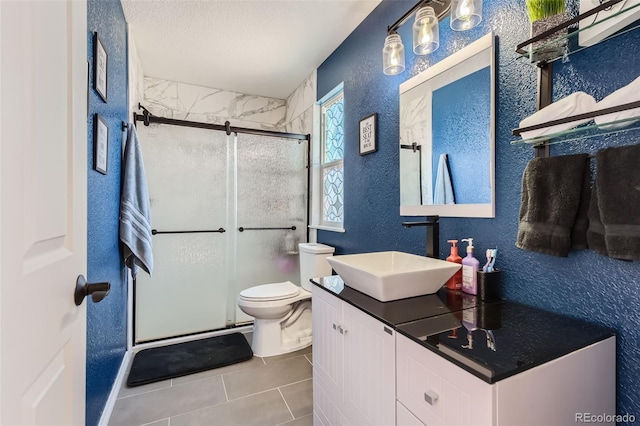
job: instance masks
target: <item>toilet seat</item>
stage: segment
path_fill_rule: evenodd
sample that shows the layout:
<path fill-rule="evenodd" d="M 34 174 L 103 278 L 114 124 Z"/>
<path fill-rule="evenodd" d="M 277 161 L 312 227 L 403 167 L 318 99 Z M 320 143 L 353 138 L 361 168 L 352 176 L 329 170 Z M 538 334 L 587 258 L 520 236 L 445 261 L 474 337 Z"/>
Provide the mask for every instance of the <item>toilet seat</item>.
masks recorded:
<path fill-rule="evenodd" d="M 300 292 L 300 287 L 287 280 L 286 282 L 267 284 L 252 287 L 241 291 L 238 298 L 246 301 L 261 302 L 276 301 L 291 298 L 297 296 Z"/>

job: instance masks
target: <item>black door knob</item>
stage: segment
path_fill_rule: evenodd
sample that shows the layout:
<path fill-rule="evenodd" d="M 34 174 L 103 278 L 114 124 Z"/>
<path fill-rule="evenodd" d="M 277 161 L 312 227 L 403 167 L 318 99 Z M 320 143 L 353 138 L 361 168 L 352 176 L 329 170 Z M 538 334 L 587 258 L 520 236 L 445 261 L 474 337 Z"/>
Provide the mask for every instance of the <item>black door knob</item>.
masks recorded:
<path fill-rule="evenodd" d="M 87 295 L 91 295 L 92 300 L 96 303 L 99 302 L 106 297 L 110 290 L 110 283 L 106 282 L 94 283 L 87 283 L 85 278 L 81 274 L 77 277 L 74 295 L 74 300 L 76 305 L 79 306 Z"/>

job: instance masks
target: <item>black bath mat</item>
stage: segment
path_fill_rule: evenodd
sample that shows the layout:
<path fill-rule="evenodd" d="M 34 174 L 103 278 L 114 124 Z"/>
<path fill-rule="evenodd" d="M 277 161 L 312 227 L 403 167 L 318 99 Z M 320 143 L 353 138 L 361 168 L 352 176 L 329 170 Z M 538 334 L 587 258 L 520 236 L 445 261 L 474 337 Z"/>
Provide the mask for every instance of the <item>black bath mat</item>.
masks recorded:
<path fill-rule="evenodd" d="M 142 350 L 136 353 L 127 380 L 127 386 L 137 386 L 234 364 L 251 359 L 253 355 L 252 349 L 241 332 L 199 340 L 192 341 L 161 347 Z"/>

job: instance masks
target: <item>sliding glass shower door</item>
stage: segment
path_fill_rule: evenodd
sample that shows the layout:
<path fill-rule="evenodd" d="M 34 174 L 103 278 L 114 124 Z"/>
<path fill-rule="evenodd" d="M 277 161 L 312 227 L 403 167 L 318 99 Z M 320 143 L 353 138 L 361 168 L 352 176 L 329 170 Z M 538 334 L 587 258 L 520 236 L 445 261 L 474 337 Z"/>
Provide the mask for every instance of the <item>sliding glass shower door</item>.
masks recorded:
<path fill-rule="evenodd" d="M 236 299 L 241 290 L 257 285 L 276 282 L 289 281 L 299 284 L 299 265 L 297 249 L 297 242 L 306 240 L 307 210 L 307 142 L 289 139 L 240 134 L 237 139 L 237 179 L 236 183 L 237 229 L 243 228 L 243 232 L 237 232 L 235 241 Z M 236 319 L 238 323 L 254 320 L 237 308 L 237 302 L 235 306 Z"/>
<path fill-rule="evenodd" d="M 252 319 L 237 309 L 237 296 L 242 289 L 262 283 L 289 280 L 297 282 L 298 262 L 295 250 L 288 250 L 285 243 L 306 238 L 306 206 L 307 182 L 306 161 L 307 143 L 286 139 L 250 135 L 228 136 L 223 132 L 204 129 L 151 124 L 137 128 L 143 154 L 151 204 L 151 222 L 154 230 L 153 243 L 155 269 L 152 278 L 143 272 L 138 274 L 135 289 L 135 343 L 225 328 Z M 250 228 L 293 227 L 297 230 L 255 230 Z"/>

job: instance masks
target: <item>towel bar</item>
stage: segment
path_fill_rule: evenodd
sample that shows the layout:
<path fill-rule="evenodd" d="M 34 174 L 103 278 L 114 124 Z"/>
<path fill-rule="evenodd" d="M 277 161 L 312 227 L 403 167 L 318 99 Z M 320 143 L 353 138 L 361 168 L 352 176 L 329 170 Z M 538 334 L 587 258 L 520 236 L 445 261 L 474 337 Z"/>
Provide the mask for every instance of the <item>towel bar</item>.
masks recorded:
<path fill-rule="evenodd" d="M 155 229 L 151 230 L 152 235 L 163 234 L 175 234 L 196 233 L 223 233 L 227 231 L 224 228 L 220 228 L 216 230 L 195 230 L 173 231 L 159 231 Z"/>

